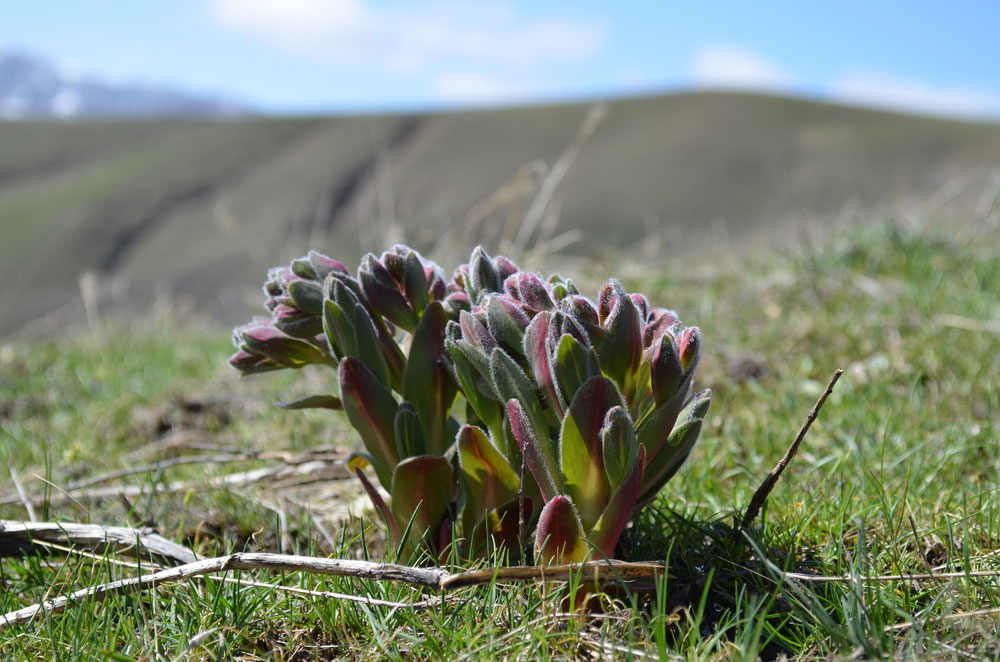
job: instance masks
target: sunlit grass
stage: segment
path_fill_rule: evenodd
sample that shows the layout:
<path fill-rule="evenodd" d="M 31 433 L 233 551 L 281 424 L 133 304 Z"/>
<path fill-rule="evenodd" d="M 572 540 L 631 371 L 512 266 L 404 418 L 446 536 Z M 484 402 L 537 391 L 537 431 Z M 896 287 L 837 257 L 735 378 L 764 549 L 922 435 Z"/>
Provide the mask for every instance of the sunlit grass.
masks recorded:
<path fill-rule="evenodd" d="M 716 392 L 706 428 L 687 465 L 625 535 L 617 556 L 634 560 L 666 560 L 671 573 L 650 593 L 620 593 L 600 617 L 559 617 L 563 594 L 531 586 L 463 589 L 436 608 L 417 610 L 372 606 L 282 590 L 290 587 L 409 602 L 423 597 L 409 587 L 338 578 L 242 572 L 241 578 L 274 584 L 273 589 L 206 579 L 82 606 L 0 633 L 0 650 L 12 659 L 176 659 L 196 640 L 188 659 L 532 659 L 674 657 L 679 659 L 803 657 L 997 658 L 997 615 L 977 612 L 1000 609 L 999 577 L 871 581 L 870 576 L 1000 570 L 1000 334 L 992 330 L 1000 317 L 1000 236 L 982 227 L 955 233 L 883 223 L 852 231 L 806 251 L 759 254 L 744 264 L 694 279 L 679 264 L 650 271 L 626 284 L 703 328 L 706 339 L 699 382 Z M 333 388 L 329 373 L 284 374 L 237 381 L 222 363 L 229 349 L 227 332 L 183 323 L 162 312 L 150 320 L 0 348 L 0 446 L 30 493 L 67 484 L 78 478 L 157 459 L 140 450 L 180 431 L 221 447 L 267 450 L 356 443 L 337 413 L 278 411 L 269 402 Z M 245 549 L 276 549 L 282 539 L 297 553 L 380 558 L 379 536 L 356 525 L 320 536 L 310 515 L 290 507 L 284 520 L 262 499 L 236 491 L 194 490 L 131 502 L 62 503 L 44 511 L 44 518 L 136 525 L 146 523 L 210 556 Z M 0 612 L 136 572 L 110 558 L 70 557 L 4 559 L 0 566 Z M 794 436 L 804 417 L 837 366 L 847 371 L 748 537 L 733 537 L 733 518 Z M 171 480 L 197 480 L 259 464 L 191 465 L 167 470 Z M 781 581 L 783 571 L 853 577 L 842 584 Z M 0 507 L 4 518 L 24 519 L 24 509 L 16 503 Z M 4 475 L 0 491 L 13 494 L 13 483 Z"/>

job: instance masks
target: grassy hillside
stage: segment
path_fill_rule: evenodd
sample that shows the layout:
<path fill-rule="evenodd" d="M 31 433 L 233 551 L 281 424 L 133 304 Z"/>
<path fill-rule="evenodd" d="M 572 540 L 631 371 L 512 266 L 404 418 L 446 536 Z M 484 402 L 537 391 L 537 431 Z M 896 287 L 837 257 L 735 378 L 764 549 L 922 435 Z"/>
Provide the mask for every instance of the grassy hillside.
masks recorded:
<path fill-rule="evenodd" d="M 119 122 L 76 124 L 0 123 L 0 279 L 0 334 L 63 306 L 79 307 L 78 275 L 87 270 L 96 273 L 112 303 L 145 309 L 157 294 L 189 295 L 228 322 L 246 316 L 245 293 L 260 281 L 265 269 L 315 246 L 354 264 L 362 251 L 380 249 L 390 241 L 405 240 L 422 249 L 455 247 L 461 254 L 480 241 L 504 251 L 545 175 L 573 139 L 591 106 L 570 105 L 422 116 L 256 119 L 227 122 Z M 646 258 L 660 259 L 672 249 L 703 250 L 715 236 L 741 243 L 782 237 L 799 224 L 861 214 L 866 218 L 944 202 L 966 212 L 988 195 L 1000 156 L 1000 127 L 903 116 L 779 98 L 730 94 L 689 94 L 613 102 L 556 193 L 557 226 L 540 228 L 531 241 L 572 229 L 579 232 L 563 253 L 592 256 L 639 244 Z M 934 208 L 937 218 L 948 219 L 947 210 Z"/>
<path fill-rule="evenodd" d="M 402 585 L 296 573 L 227 572 L 70 607 L 66 612 L 0 631 L 0 652 L 8 659 L 379 659 L 677 659 L 692 660 L 819 659 L 996 660 L 998 647 L 1000 500 L 996 481 L 1000 466 L 1000 312 L 987 293 L 1000 291 L 1000 229 L 997 210 L 984 221 L 947 228 L 876 222 L 805 250 L 755 252 L 739 267 L 700 277 L 667 262 L 626 282 L 705 331 L 698 387 L 713 387 L 714 399 L 702 436 L 684 468 L 627 534 L 617 557 L 668 561 L 670 572 L 651 595 L 623 592 L 598 616 L 558 616 L 563 593 L 531 585 L 466 588 L 429 609 L 349 602 L 331 592 L 411 604 L 433 593 Z M 283 466 L 280 457 L 319 448 L 340 457 L 360 444 L 339 412 L 277 410 L 269 402 L 329 389 L 330 370 L 306 368 L 237 381 L 223 361 L 229 350 L 227 334 L 185 324 L 183 311 L 162 311 L 150 319 L 33 342 L 0 342 L 0 457 L 9 458 L 11 471 L 0 473 L 0 518 L 25 519 L 24 499 L 33 498 L 39 519 L 150 526 L 207 557 L 239 550 L 382 558 L 378 529 L 339 528 L 359 488 L 345 473 L 223 485 L 218 476 Z M 0 613 L 149 569 L 150 560 L 107 554 L 0 560 Z M 786 447 L 836 366 L 846 371 L 743 547 L 731 545 L 729 525 Z M 19 496 L 11 478 L 17 472 L 27 496 Z M 788 578 L 788 571 L 831 581 Z"/>

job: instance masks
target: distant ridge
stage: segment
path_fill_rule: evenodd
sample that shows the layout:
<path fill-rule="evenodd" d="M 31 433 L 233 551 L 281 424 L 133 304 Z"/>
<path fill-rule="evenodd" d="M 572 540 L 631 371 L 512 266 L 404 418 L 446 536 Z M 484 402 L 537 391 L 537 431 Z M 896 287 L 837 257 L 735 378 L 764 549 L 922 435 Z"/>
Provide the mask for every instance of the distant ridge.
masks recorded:
<path fill-rule="evenodd" d="M 830 232 L 840 224 L 903 216 L 929 217 L 943 227 L 1000 213 L 1000 125 L 918 117 L 773 96 L 727 93 L 691 93 L 606 101 L 606 113 L 556 189 L 551 210 L 528 230 L 518 230 L 543 180 L 573 141 L 594 105 L 586 103 L 416 115 L 76 122 L 0 121 L 0 335 L 56 310 L 80 305 L 79 275 L 90 271 L 109 287 L 116 307 L 144 310 L 161 294 L 185 297 L 224 321 L 240 321 L 256 310 L 265 269 L 315 248 L 355 266 L 362 254 L 402 240 L 444 263 L 454 263 L 478 242 L 499 253 L 540 244 L 565 259 L 611 259 L 635 266 L 682 258 L 714 264 L 718 251 Z"/>
<path fill-rule="evenodd" d="M 211 118 L 230 118 L 248 114 L 248 109 L 237 104 L 161 87 L 141 85 L 111 84 L 91 78 L 68 75 L 44 59 L 20 53 L 0 50 L 0 119 L 65 119 L 184 117 Z"/>

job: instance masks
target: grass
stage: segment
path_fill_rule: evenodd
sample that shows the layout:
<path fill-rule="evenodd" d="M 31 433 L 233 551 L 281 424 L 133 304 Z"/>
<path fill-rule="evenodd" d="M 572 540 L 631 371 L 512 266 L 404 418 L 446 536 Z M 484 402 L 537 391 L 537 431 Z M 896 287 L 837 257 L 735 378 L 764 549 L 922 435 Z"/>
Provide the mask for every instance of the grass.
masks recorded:
<path fill-rule="evenodd" d="M 707 427 L 686 466 L 626 533 L 617 556 L 634 560 L 666 560 L 671 572 L 648 593 L 619 594 L 595 617 L 559 615 L 565 589 L 496 585 L 464 590 L 435 608 L 416 610 L 370 605 L 324 597 L 326 591 L 411 603 L 418 592 L 399 585 L 295 574 L 234 573 L 85 605 L 0 633 L 0 649 L 7 659 L 552 659 L 717 659 L 796 658 L 999 659 L 1000 598 L 1000 333 L 996 332 L 1000 283 L 1000 233 L 985 222 L 954 231 L 886 222 L 858 228 L 796 252 L 774 250 L 700 274 L 678 263 L 630 277 L 627 284 L 704 328 L 706 340 L 699 381 L 716 392 Z M 128 327 L 109 327 L 0 349 L 0 446 L 29 490 L 43 489 L 35 473 L 57 484 L 161 457 L 144 451 L 179 433 L 225 448 L 302 450 L 319 445 L 352 446 L 355 441 L 338 414 L 276 411 L 268 402 L 323 390 L 327 374 L 286 374 L 236 381 L 221 363 L 229 348 L 225 332 L 182 322 L 182 311 L 162 311 Z M 322 485 L 290 488 L 315 497 L 315 510 L 273 506 L 283 488 L 273 486 L 55 504 L 39 515 L 46 518 L 134 525 L 145 523 L 207 555 L 275 549 L 352 558 L 385 558 L 378 533 L 353 520 L 322 536 Z M 11 558 L 0 561 L 0 610 L 5 611 L 138 571 L 112 555 Z M 836 366 L 846 372 L 746 540 L 733 542 L 732 519 L 783 452 Z M 199 481 L 246 466 L 187 465 L 166 470 L 169 479 Z M 815 583 L 781 578 L 788 571 L 854 578 L 848 582 Z M 927 574 L 959 576 L 875 581 L 871 576 Z M 2 518 L 25 518 L 21 505 L 0 506 Z M 139 474 L 124 482 L 149 482 L 155 477 Z M 14 492 L 6 479 L 0 493 Z"/>

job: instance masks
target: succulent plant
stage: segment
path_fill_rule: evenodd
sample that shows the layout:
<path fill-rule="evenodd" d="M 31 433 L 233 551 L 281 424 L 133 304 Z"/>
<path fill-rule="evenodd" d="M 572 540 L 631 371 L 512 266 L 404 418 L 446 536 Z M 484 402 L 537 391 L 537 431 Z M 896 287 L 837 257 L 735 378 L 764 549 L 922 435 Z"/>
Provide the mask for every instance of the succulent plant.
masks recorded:
<path fill-rule="evenodd" d="M 612 279 L 602 287 L 595 303 L 580 294 L 572 281 L 521 271 L 512 261 L 477 248 L 447 283 L 439 267 L 403 245 L 377 256 L 365 255 L 355 279 L 341 263 L 314 252 L 284 268 L 270 270 L 265 288 L 271 319 L 257 319 L 233 332 L 238 350 L 229 363 L 245 374 L 320 363 L 337 368 L 340 395 L 313 396 L 284 406 L 343 408 L 366 447 L 348 460 L 386 524 L 391 542 L 409 558 L 419 547 L 439 556 L 455 543 L 463 555 L 476 556 L 504 547 L 514 558 L 532 529 L 536 562 L 579 561 L 593 553 L 611 557 L 626 523 L 648 504 L 688 457 L 710 403 L 710 391 L 691 394 L 702 339 L 697 327 L 682 328 L 675 312 L 653 306 Z M 363 471 L 369 465 L 389 497 L 388 503 Z"/>

